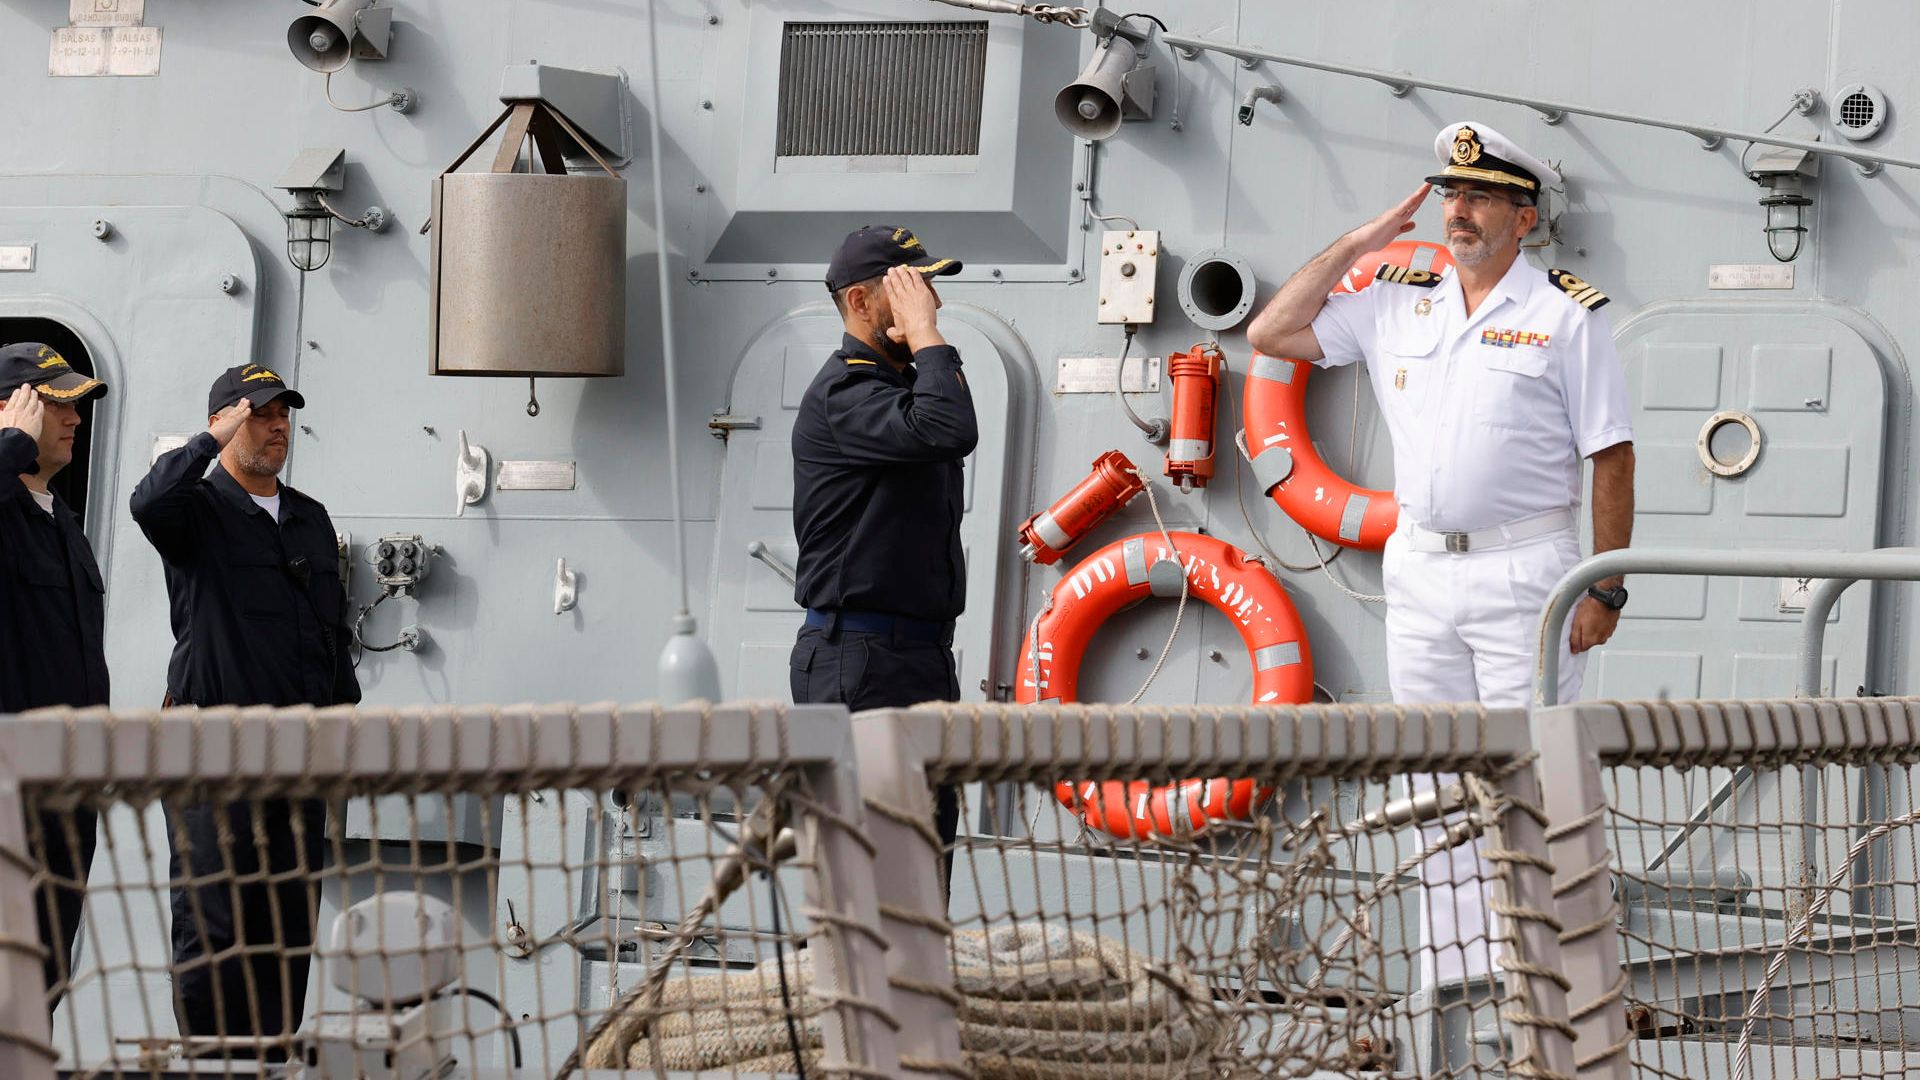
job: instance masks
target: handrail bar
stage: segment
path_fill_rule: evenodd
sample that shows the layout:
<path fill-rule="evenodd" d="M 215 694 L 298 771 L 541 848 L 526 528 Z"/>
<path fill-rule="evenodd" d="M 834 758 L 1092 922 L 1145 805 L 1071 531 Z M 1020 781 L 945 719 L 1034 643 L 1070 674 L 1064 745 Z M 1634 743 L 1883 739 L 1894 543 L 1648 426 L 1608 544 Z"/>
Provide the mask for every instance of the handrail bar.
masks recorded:
<path fill-rule="evenodd" d="M 1900 547 L 1861 552 L 1745 551 L 1622 549 L 1591 556 L 1571 568 L 1554 587 L 1542 616 L 1537 651 L 1533 700 L 1536 708 L 1557 704 L 1559 665 L 1559 640 L 1569 614 L 1588 586 L 1609 577 L 1628 574 L 1813 577 L 1858 580 L 1920 580 L 1920 549 Z M 1825 611 L 1818 616 L 1823 631 Z M 1807 633 L 1803 617 L 1803 643 Z M 1810 596 L 1808 618 L 1813 614 Z M 1814 664 L 1818 668 L 1818 644 Z"/>
<path fill-rule="evenodd" d="M 1550 123 L 1556 123 L 1567 114 L 1578 115 L 1681 132 L 1702 140 L 1705 149 L 1716 149 L 1721 139 L 1794 149 L 1846 159 L 1864 166 L 1884 165 L 1920 170 L 1920 160 L 1887 156 L 1834 143 L 1825 143 L 1762 132 L 1748 132 L 1711 124 L 1686 122 L 1472 87 L 1395 72 L 1280 53 L 1254 47 L 1183 34 L 1164 33 L 1159 36 L 1167 45 L 1184 52 L 1195 50 L 1215 52 L 1244 61 L 1268 62 L 1372 80 L 1384 84 L 1397 96 L 1416 88 L 1524 106 L 1539 112 Z"/>

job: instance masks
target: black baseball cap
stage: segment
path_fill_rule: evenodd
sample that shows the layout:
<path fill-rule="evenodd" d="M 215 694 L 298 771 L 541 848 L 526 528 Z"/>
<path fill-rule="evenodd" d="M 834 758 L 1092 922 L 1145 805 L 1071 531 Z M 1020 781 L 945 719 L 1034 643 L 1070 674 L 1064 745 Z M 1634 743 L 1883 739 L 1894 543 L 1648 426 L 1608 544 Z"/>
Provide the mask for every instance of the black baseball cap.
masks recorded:
<path fill-rule="evenodd" d="M 0 398 L 25 385 L 33 385 L 42 397 L 48 401 L 71 404 L 106 395 L 108 388 L 107 383 L 75 371 L 63 356 L 50 346 L 35 341 L 0 347 Z"/>
<path fill-rule="evenodd" d="M 299 392 L 288 386 L 279 374 L 261 365 L 247 364 L 228 369 L 215 380 L 210 390 L 208 402 L 208 416 L 213 415 L 245 398 L 257 409 L 276 398 L 285 397 L 290 408 L 304 408 L 304 399 Z"/>
<path fill-rule="evenodd" d="M 895 266 L 909 266 L 928 276 L 943 276 L 959 273 L 964 265 L 952 258 L 937 259 L 927 252 L 919 239 L 908 228 L 889 225 L 868 225 L 848 234 L 826 269 L 825 283 L 829 292 L 836 292 L 850 285 L 877 277 Z"/>

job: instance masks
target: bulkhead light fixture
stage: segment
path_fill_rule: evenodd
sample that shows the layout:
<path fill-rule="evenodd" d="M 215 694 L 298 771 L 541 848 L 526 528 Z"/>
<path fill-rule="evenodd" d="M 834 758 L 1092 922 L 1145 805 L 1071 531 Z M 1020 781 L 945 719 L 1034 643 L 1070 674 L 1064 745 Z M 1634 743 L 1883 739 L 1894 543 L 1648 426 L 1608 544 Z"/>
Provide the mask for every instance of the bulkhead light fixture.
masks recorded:
<path fill-rule="evenodd" d="M 387 225 L 387 212 L 379 206 L 368 207 L 359 219 L 339 214 L 327 200 L 327 193 L 342 191 L 345 181 L 344 149 L 336 148 L 315 148 L 302 151 L 275 185 L 293 196 L 294 207 L 286 211 L 288 259 L 293 266 L 304 273 L 322 268 L 330 258 L 334 222 L 374 232 L 382 231 Z"/>
<path fill-rule="evenodd" d="M 1748 176 L 1764 189 L 1760 202 L 1766 215 L 1764 229 L 1769 251 L 1778 262 L 1791 262 L 1800 254 L 1807 230 L 1803 216 L 1804 210 L 1813 204 L 1810 189 L 1819 172 L 1819 156 L 1806 150 L 1786 147 L 1771 147 L 1759 155 L 1748 168 Z"/>

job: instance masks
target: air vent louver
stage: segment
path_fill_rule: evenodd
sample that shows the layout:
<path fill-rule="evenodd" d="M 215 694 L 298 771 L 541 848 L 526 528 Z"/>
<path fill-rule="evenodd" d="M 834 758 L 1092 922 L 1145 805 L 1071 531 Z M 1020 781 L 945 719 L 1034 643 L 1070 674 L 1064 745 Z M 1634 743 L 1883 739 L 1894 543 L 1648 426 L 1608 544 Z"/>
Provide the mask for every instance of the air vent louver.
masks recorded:
<path fill-rule="evenodd" d="M 792 22 L 785 25 L 781 59 L 777 152 L 779 156 L 971 155 L 978 154 L 988 26 L 983 22 Z"/>

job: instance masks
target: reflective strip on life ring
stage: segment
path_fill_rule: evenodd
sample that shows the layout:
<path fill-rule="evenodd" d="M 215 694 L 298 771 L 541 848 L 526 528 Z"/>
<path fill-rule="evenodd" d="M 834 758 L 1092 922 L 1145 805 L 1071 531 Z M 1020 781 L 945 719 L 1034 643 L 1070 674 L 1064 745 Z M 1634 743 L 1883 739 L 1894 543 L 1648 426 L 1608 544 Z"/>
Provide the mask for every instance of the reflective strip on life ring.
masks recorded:
<path fill-rule="evenodd" d="M 1318 538 L 1351 547 L 1379 550 L 1397 523 L 1397 505 L 1391 491 L 1363 489 L 1339 476 L 1319 457 L 1308 431 L 1305 406 L 1307 385 L 1314 368 L 1311 363 L 1255 354 L 1246 383 L 1243 421 L 1253 473 L 1263 489 L 1285 513 Z"/>
<path fill-rule="evenodd" d="M 1253 473 L 1263 489 L 1286 514 L 1320 539 L 1350 547 L 1380 550 L 1397 524 L 1397 505 L 1391 491 L 1364 489 L 1338 475 L 1323 461 L 1313 445 L 1306 421 L 1306 392 L 1313 365 L 1307 362 L 1254 354 L 1247 381 L 1242 419 Z M 1441 271 L 1455 265 L 1446 247 L 1422 241 L 1396 241 L 1383 249 L 1360 257 L 1332 293 L 1358 293 L 1373 284 L 1380 265 L 1389 263 L 1414 269 Z"/>
<path fill-rule="evenodd" d="M 1023 643 L 1016 702 L 1076 702 L 1078 668 L 1098 628 L 1115 613 L 1153 594 L 1147 574 L 1154 561 L 1174 556 L 1184 569 L 1191 598 L 1209 603 L 1237 627 L 1247 647 L 1254 672 L 1252 698 L 1254 704 L 1298 704 L 1313 697 L 1312 652 L 1298 614 L 1279 582 L 1245 552 L 1216 538 L 1185 532 L 1169 534 L 1178 555 L 1170 554 L 1160 533 L 1143 533 L 1109 545 L 1083 559 L 1053 590 L 1051 605 Z M 1154 785 L 1144 781 L 1061 782 L 1055 795 L 1090 826 L 1118 838 L 1140 838 L 1152 834 L 1186 838 L 1204 831 L 1214 820 L 1251 820 L 1272 793 L 1252 780 L 1219 778 Z"/>

